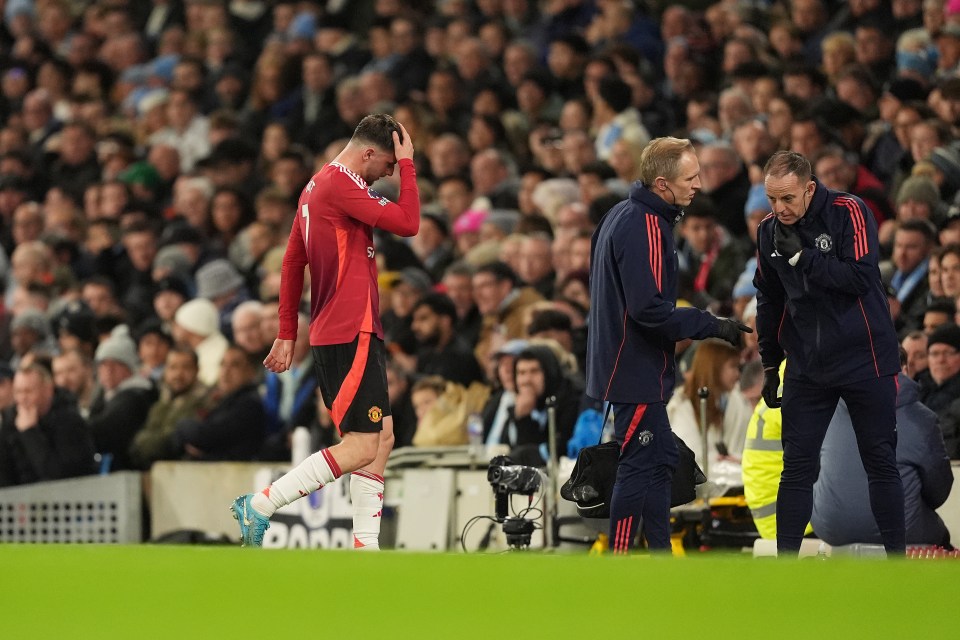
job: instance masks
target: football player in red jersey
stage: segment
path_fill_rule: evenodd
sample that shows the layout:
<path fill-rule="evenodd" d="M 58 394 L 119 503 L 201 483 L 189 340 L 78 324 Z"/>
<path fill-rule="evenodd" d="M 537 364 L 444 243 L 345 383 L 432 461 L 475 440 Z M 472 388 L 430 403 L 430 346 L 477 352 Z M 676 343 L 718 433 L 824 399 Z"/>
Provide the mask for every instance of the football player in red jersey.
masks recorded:
<path fill-rule="evenodd" d="M 282 265 L 278 336 L 263 364 L 271 371 L 282 374 L 291 365 L 297 330 L 297 313 L 302 291 L 305 266 L 310 269 L 311 295 L 310 339 L 320 387 L 327 408 L 343 439 L 339 444 L 315 453 L 261 492 L 238 497 L 232 508 L 239 522 L 244 546 L 260 546 L 273 511 L 320 488 L 346 473 L 351 473 L 350 490 L 354 513 L 354 547 L 377 550 L 384 483 L 382 475 L 394 441 L 385 370 L 386 359 L 380 315 L 373 233 L 374 227 L 408 238 L 419 230 L 420 210 L 413 156 L 414 146 L 404 127 L 389 115 L 375 114 L 363 118 L 345 149 L 310 180 L 302 192 Z M 397 204 L 379 195 L 368 185 L 385 176 L 393 175 L 395 165 L 399 168 L 401 186 Z"/>

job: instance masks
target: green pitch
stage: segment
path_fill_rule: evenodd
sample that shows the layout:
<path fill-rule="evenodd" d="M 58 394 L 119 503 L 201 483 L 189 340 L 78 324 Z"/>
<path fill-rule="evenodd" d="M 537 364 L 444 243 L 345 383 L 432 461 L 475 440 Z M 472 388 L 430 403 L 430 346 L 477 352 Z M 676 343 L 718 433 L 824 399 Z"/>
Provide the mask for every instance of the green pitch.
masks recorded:
<path fill-rule="evenodd" d="M 830 638 L 957 638 L 956 596 L 960 578 L 960 561 L 900 561 L 810 560 L 781 562 L 715 554 L 677 559 L 526 553 L 491 555 L 417 554 L 393 552 L 367 554 L 345 551 L 269 551 L 219 547 L 2 545 L 0 551 L 0 627 L 4 638 L 238 639 L 349 639 L 572 638 L 587 640 L 614 638 L 672 638 L 709 639 L 744 638 L 824 640 Z"/>

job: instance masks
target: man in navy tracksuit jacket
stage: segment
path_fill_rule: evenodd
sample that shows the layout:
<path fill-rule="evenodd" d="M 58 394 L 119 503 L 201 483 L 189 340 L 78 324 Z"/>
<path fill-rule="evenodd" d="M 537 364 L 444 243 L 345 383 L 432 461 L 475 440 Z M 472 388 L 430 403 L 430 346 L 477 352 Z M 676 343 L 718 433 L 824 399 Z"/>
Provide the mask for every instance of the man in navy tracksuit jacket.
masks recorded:
<path fill-rule="evenodd" d="M 719 336 L 736 345 L 746 327 L 732 320 L 720 319 L 696 308 L 676 308 L 678 266 L 672 229 L 700 187 L 699 164 L 690 141 L 661 137 L 647 145 L 641 157 L 641 180 L 633 184 L 628 199 L 617 204 L 605 215 L 593 236 L 590 282 L 591 301 L 587 356 L 587 394 L 594 399 L 609 401 L 613 409 L 616 441 L 622 446 L 611 506 L 610 540 L 614 553 L 627 553 L 641 519 L 650 549 L 670 549 L 669 518 L 672 473 L 679 460 L 664 406 L 672 395 L 675 378 L 675 343 L 680 339 Z"/>
<path fill-rule="evenodd" d="M 758 265 L 754 282 L 758 291 L 757 324 L 760 352 L 765 374 L 763 396 L 769 407 L 778 407 L 779 364 L 788 353 L 782 402 L 784 465 L 777 500 L 778 550 L 782 555 L 796 555 L 812 509 L 812 487 L 817 477 L 819 455 L 825 432 L 841 397 L 847 402 L 861 457 L 869 478 L 870 504 L 888 554 L 903 553 L 905 546 L 903 489 L 896 461 L 896 375 L 899 369 L 898 344 L 878 266 L 879 246 L 875 218 L 859 197 L 827 189 L 811 176 L 810 162 L 797 152 L 779 151 L 765 166 L 765 187 L 774 212 L 760 223 L 758 233 Z"/>

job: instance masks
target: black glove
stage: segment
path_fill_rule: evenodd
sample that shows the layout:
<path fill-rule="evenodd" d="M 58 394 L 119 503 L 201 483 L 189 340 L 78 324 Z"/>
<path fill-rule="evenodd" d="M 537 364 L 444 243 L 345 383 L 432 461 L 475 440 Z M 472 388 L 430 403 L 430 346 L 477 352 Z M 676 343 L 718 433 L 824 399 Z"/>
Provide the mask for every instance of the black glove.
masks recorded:
<path fill-rule="evenodd" d="M 720 318 L 716 332 L 716 336 L 728 342 L 736 347 L 741 347 L 741 333 L 753 333 L 753 329 L 733 319 L 725 318 Z"/>
<path fill-rule="evenodd" d="M 799 233 L 793 225 L 784 225 L 778 221 L 775 225 L 774 236 L 774 246 L 777 252 L 783 257 L 789 260 L 802 250 L 802 245 Z"/>
<path fill-rule="evenodd" d="M 764 370 L 764 382 L 761 395 L 764 401 L 769 408 L 779 408 L 781 405 L 781 401 L 778 396 L 778 391 L 780 384 L 780 379 L 778 369 L 772 367 Z"/>

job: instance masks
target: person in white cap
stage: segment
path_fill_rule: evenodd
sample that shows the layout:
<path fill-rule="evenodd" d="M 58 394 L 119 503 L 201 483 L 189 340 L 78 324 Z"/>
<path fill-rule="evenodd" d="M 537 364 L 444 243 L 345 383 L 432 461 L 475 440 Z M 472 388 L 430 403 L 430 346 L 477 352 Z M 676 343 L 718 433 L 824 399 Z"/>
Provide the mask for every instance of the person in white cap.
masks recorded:
<path fill-rule="evenodd" d="M 188 345 L 197 353 L 200 367 L 199 377 L 202 383 L 211 387 L 216 385 L 220 363 L 228 345 L 228 341 L 220 331 L 218 313 L 212 301 L 202 298 L 196 298 L 185 303 L 178 309 L 174 317 L 173 335 L 175 342 Z"/>

